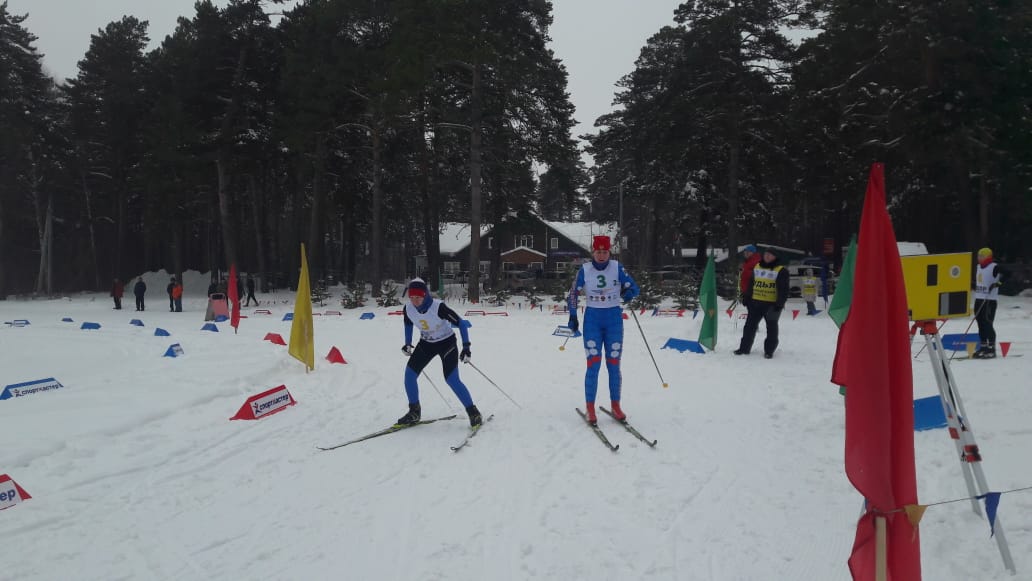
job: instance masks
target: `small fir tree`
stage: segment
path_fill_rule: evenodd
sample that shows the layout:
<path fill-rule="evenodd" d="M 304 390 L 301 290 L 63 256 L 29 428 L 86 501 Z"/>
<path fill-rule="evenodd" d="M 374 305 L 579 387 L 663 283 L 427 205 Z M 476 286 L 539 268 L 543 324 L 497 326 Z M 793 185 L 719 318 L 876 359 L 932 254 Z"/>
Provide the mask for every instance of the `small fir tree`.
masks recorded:
<path fill-rule="evenodd" d="M 647 308 L 653 308 L 659 305 L 663 299 L 662 291 L 646 272 L 639 272 L 632 275 L 640 289 L 640 293 L 630 304 L 631 307 L 636 309 Z"/>
<path fill-rule="evenodd" d="M 699 282 L 693 277 L 686 276 L 680 280 L 673 292 L 673 299 L 675 304 L 679 309 L 694 310 L 698 308 L 698 295 L 699 291 L 698 286 Z"/>
<path fill-rule="evenodd" d="M 341 304 L 343 308 L 352 309 L 360 308 L 365 305 L 365 292 L 364 285 L 360 285 L 352 283 L 348 285 L 346 289 L 341 295 Z"/>
<path fill-rule="evenodd" d="M 313 304 L 320 306 L 324 306 L 329 296 L 325 280 L 318 280 L 315 286 L 311 290 L 311 299 Z"/>
<path fill-rule="evenodd" d="M 392 281 L 386 280 L 381 283 L 381 295 L 377 300 L 378 306 L 387 307 L 397 306 L 401 304 L 399 297 L 398 298 L 400 286 Z"/>

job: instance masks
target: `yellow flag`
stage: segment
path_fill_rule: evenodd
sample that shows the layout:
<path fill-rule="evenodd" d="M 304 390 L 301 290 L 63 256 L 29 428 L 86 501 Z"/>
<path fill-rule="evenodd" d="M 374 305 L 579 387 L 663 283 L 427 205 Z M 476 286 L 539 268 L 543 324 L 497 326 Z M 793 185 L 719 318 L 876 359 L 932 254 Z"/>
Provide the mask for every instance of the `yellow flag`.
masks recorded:
<path fill-rule="evenodd" d="M 311 299 L 309 276 L 304 244 L 301 243 L 301 267 L 296 296 L 288 350 L 289 354 L 306 365 L 306 371 L 314 370 L 314 332 Z"/>

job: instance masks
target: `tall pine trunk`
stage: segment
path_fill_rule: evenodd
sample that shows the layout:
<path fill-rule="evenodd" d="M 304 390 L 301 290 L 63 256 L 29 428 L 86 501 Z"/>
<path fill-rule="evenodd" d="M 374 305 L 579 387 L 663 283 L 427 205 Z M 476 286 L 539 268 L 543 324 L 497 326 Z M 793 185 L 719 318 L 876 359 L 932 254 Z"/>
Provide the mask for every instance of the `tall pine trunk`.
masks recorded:
<path fill-rule="evenodd" d="M 423 201 L 422 208 L 422 223 L 430 282 L 434 288 L 439 288 L 442 283 L 441 276 L 439 226 L 435 201 L 431 193 L 430 172 L 431 159 L 426 137 L 428 133 L 427 102 L 424 96 L 420 113 L 420 121 L 416 137 L 419 145 L 420 194 Z"/>
<path fill-rule="evenodd" d="M 381 294 L 381 290 L 383 251 L 383 214 L 384 198 L 382 184 L 382 128 L 383 124 L 379 112 L 372 128 L 373 166 L 372 203 L 372 244 L 370 261 L 371 265 L 369 274 L 372 296 L 379 298 Z"/>
<path fill-rule="evenodd" d="M 256 258 L 258 265 L 258 271 L 263 278 L 267 274 L 265 250 L 263 240 L 263 223 L 261 217 L 261 207 L 264 196 L 260 194 L 261 190 L 257 187 L 255 176 L 250 175 L 248 185 L 250 194 L 254 237 L 255 235 L 255 246 Z M 252 271 L 248 269 L 249 275 Z"/>
<path fill-rule="evenodd" d="M 471 115 L 470 160 L 471 210 L 470 224 L 471 236 L 469 262 L 468 298 L 471 303 L 479 302 L 480 272 L 479 274 L 481 213 L 482 196 L 481 188 L 482 124 L 481 70 L 479 64 L 474 64 L 472 68 Z"/>
<path fill-rule="evenodd" d="M 326 157 L 326 136 L 322 133 L 316 133 L 315 155 L 312 179 L 312 193 L 311 210 L 309 223 L 308 242 L 306 253 L 310 268 L 316 269 L 320 274 L 323 270 L 321 267 L 324 226 L 323 204 L 325 196 L 324 180 Z"/>

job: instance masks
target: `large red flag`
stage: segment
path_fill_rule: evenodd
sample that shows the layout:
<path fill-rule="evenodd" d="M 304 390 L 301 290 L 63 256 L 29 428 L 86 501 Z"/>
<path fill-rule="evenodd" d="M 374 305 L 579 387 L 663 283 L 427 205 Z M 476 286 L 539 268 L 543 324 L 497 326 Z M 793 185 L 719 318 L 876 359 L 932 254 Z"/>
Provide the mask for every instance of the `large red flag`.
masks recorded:
<path fill-rule="evenodd" d="M 845 470 L 850 481 L 866 500 L 867 510 L 859 520 L 849 566 L 854 580 L 875 580 L 875 517 L 884 516 L 887 522 L 887 579 L 898 581 L 919 581 L 921 577 L 919 536 L 901 509 L 907 504 L 917 504 L 914 446 L 912 369 L 910 355 L 908 314 L 902 268 L 893 228 L 886 206 L 883 164 L 875 163 L 871 168 L 861 222 L 854 274 L 853 296 L 848 317 L 840 330 L 831 381 L 846 387 Z"/>
<path fill-rule="evenodd" d="M 237 284 L 238 279 L 235 264 L 231 264 L 230 279 L 227 284 L 229 299 L 232 305 L 231 316 L 231 324 L 236 333 L 238 328 L 240 319 L 240 302 L 239 295 L 240 291 Z"/>

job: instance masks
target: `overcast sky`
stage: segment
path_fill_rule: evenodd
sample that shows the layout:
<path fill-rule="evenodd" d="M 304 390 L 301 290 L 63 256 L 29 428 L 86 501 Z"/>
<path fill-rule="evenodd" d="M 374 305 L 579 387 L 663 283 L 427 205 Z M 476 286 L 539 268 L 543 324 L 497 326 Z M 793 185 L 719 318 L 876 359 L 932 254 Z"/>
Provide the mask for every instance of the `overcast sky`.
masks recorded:
<path fill-rule="evenodd" d="M 610 111 L 616 80 L 631 71 L 641 48 L 647 39 L 664 25 L 673 24 L 673 10 L 680 4 L 680 0 L 553 0 L 554 20 L 550 33 L 553 49 L 566 66 L 569 74 L 569 90 L 579 124 L 575 130 L 575 136 L 594 131 L 593 122 L 599 116 Z M 193 17 L 194 0 L 7 0 L 10 14 L 30 14 L 22 25 L 38 37 L 36 48 L 45 55 L 44 66 L 58 79 L 77 75 L 77 63 L 89 48 L 90 36 L 109 23 L 129 14 L 149 22 L 150 48 L 154 48 L 175 29 L 177 16 Z M 215 0 L 216 5 L 225 6 L 226 0 Z M 280 10 L 278 6 L 270 5 L 272 10 Z"/>

